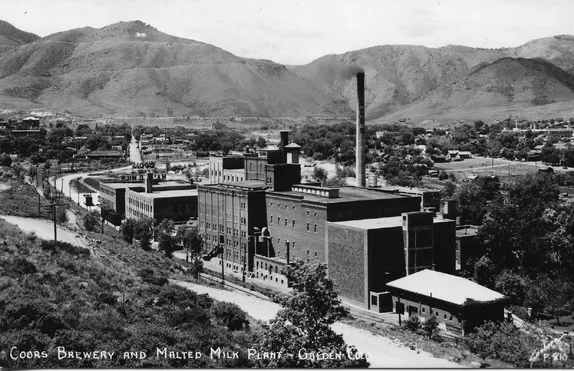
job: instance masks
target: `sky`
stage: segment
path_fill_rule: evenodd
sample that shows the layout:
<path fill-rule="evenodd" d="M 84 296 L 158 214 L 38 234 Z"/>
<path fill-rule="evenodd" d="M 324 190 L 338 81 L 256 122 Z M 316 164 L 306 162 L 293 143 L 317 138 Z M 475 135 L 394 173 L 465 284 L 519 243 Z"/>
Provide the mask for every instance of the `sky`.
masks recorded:
<path fill-rule="evenodd" d="M 167 34 L 209 43 L 242 57 L 265 59 L 288 65 L 306 64 L 324 55 L 337 54 L 378 45 L 423 45 L 429 47 L 439 47 L 453 44 L 486 48 L 515 47 L 534 39 L 563 34 L 574 34 L 574 0 L 304 0 L 22 0 L 0 0 L 0 18 L 20 29 L 43 37 L 53 33 L 86 26 L 98 28 L 121 21 L 140 20 Z"/>

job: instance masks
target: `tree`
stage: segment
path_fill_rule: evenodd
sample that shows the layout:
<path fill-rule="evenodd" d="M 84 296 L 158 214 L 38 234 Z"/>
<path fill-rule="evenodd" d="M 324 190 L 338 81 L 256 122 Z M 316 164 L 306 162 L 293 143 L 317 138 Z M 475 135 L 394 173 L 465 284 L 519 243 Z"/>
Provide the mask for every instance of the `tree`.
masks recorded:
<path fill-rule="evenodd" d="M 368 363 L 365 358 L 360 358 L 355 348 L 346 345 L 341 335 L 337 334 L 331 329 L 331 325 L 336 321 L 346 316 L 348 312 L 341 304 L 334 289 L 334 283 L 326 277 L 327 265 L 316 263 L 309 265 L 299 261 L 286 267 L 283 272 L 287 277 L 293 288 L 293 293 L 288 297 L 279 299 L 283 307 L 269 325 L 260 344 L 261 351 L 294 353 L 295 357 L 284 357 L 272 360 L 260 360 L 258 366 L 268 368 L 285 367 L 296 368 L 319 367 L 333 368 L 346 367 L 368 367 Z M 302 348 L 307 352 L 322 353 L 340 353 L 344 355 L 342 360 L 330 360 L 302 359 L 296 356 Z M 353 353 L 353 357 L 346 356 Z"/>
<path fill-rule="evenodd" d="M 100 216 L 96 211 L 92 211 L 87 214 L 84 218 L 83 223 L 84 228 L 89 231 L 93 232 L 98 230 L 98 227 L 100 223 Z"/>
<path fill-rule="evenodd" d="M 526 304 L 534 309 L 535 316 L 543 310 L 551 314 L 556 320 L 556 324 L 560 325 L 560 315 L 568 309 L 573 297 L 573 290 L 572 283 L 563 278 L 550 279 L 547 275 L 541 275 L 532 285 L 528 291 L 527 296 Z"/>
<path fill-rule="evenodd" d="M 130 218 L 126 218 L 122 224 L 120 230 L 123 240 L 131 244 L 133 241 L 136 225 L 137 222 L 136 219 Z"/>
<path fill-rule="evenodd" d="M 327 171 L 321 167 L 317 166 L 315 166 L 313 172 L 313 176 L 315 179 L 323 184 L 326 182 L 328 175 Z"/>
<path fill-rule="evenodd" d="M 67 209 L 62 207 L 58 207 L 60 208 L 56 208 L 56 218 L 59 223 L 66 223 L 70 220 L 69 219 L 67 212 Z"/>
<path fill-rule="evenodd" d="M 475 329 L 475 333 L 470 333 L 466 338 L 466 344 L 473 353 L 477 354 L 483 358 L 491 357 L 514 364 L 515 366 L 524 367 L 529 364 L 529 357 L 532 351 L 536 346 L 532 341 L 532 337 L 516 328 L 513 324 L 506 322 L 501 323 L 488 322 Z"/>
<path fill-rule="evenodd" d="M 186 262 L 190 262 L 189 273 L 197 279 L 203 268 L 203 262 L 202 255 L 204 243 L 202 236 L 199 233 L 196 227 L 191 228 L 179 228 L 177 234 L 177 238 L 181 240 L 183 246 L 186 251 Z"/>
<path fill-rule="evenodd" d="M 433 314 L 432 314 L 423 322 L 422 327 L 423 332 L 428 338 L 432 340 L 439 341 L 441 340 L 440 335 L 440 331 L 438 327 L 438 322 L 437 317 Z"/>
<path fill-rule="evenodd" d="M 176 244 L 172 237 L 172 235 L 174 228 L 173 220 L 169 219 L 163 219 L 162 222 L 157 225 L 154 230 L 155 232 L 155 238 L 158 243 L 158 247 L 159 251 L 163 251 L 168 258 L 170 258 L 173 256 L 173 252 L 177 249 Z"/>
<path fill-rule="evenodd" d="M 495 268 L 491 261 L 488 257 L 484 256 L 479 259 L 475 265 L 474 270 L 474 279 L 478 284 L 492 288 L 494 285 L 494 272 Z"/>
<path fill-rule="evenodd" d="M 447 197 L 451 197 L 453 196 L 455 191 L 456 191 L 456 184 L 450 181 L 447 181 L 444 186 L 443 192 Z"/>
<path fill-rule="evenodd" d="M 140 245 L 143 250 L 149 251 L 151 248 L 150 240 L 153 236 L 153 226 L 154 222 L 153 218 L 146 217 L 136 221 L 134 232 L 134 237 L 140 241 Z"/>
<path fill-rule="evenodd" d="M 505 270 L 496 276 L 495 283 L 495 290 L 510 298 L 512 305 L 522 305 L 529 285 L 528 277 L 526 277 L 522 274 L 514 272 L 510 270 Z"/>

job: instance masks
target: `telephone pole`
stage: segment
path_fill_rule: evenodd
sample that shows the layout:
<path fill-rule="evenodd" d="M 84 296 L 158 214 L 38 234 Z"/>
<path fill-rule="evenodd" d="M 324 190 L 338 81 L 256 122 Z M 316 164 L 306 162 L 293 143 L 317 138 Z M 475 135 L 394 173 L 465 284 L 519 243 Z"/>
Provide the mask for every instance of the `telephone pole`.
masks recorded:
<path fill-rule="evenodd" d="M 54 242 L 58 241 L 57 240 L 57 226 L 56 211 L 56 207 L 59 206 L 63 206 L 67 204 L 61 203 L 57 203 L 55 202 L 51 204 L 43 206 L 39 206 L 39 208 L 52 208 L 53 214 L 54 234 Z"/>

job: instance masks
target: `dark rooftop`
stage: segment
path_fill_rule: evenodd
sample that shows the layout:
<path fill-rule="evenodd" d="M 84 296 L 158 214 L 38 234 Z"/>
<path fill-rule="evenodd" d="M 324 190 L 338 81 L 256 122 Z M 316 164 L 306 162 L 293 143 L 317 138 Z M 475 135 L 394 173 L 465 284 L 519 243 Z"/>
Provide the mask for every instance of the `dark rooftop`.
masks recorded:
<path fill-rule="evenodd" d="M 401 195 L 401 194 L 387 192 L 371 189 L 356 187 L 339 187 L 339 197 L 335 198 L 330 198 L 304 193 L 293 191 L 283 191 L 285 192 L 274 191 L 268 192 L 272 195 L 281 195 L 301 197 L 306 201 L 310 201 L 322 203 L 341 203 L 357 201 L 377 200 L 384 199 L 401 199 L 410 198 L 410 196 Z"/>
<path fill-rule="evenodd" d="M 246 188 L 254 190 L 260 190 L 265 189 L 266 185 L 264 181 L 252 180 L 247 181 L 229 183 L 207 184 L 201 185 L 201 187 L 227 188 Z"/>

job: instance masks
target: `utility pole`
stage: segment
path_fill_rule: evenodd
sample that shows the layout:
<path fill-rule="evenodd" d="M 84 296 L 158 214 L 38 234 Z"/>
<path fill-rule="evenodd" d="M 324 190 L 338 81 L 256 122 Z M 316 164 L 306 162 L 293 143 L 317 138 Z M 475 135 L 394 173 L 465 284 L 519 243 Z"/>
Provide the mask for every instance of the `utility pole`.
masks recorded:
<path fill-rule="evenodd" d="M 224 272 L 224 248 L 220 245 L 221 261 L 221 269 L 222 279 L 221 283 L 223 284 L 225 283 Z"/>
<path fill-rule="evenodd" d="M 53 213 L 54 233 L 54 242 L 58 241 L 57 240 L 57 228 L 56 211 L 56 207 L 59 206 L 63 206 L 66 204 L 62 203 L 57 203 L 55 202 L 49 205 L 41 206 L 38 207 L 52 208 Z"/>

